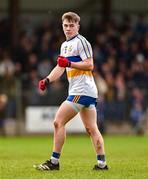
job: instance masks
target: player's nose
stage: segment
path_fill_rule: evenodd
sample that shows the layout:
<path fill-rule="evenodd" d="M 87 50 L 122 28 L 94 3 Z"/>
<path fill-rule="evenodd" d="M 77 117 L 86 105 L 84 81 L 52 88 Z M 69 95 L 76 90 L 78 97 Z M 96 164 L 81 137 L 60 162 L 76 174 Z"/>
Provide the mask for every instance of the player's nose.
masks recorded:
<path fill-rule="evenodd" d="M 70 26 L 67 26 L 67 30 L 70 30 Z"/>

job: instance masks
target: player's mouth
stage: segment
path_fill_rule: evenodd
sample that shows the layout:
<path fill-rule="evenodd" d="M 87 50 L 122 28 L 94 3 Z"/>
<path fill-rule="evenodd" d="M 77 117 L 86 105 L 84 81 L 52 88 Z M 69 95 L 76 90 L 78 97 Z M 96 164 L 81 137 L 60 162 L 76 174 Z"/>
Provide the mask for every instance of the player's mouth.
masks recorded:
<path fill-rule="evenodd" d="M 66 31 L 66 34 L 69 35 L 72 33 L 70 31 Z"/>

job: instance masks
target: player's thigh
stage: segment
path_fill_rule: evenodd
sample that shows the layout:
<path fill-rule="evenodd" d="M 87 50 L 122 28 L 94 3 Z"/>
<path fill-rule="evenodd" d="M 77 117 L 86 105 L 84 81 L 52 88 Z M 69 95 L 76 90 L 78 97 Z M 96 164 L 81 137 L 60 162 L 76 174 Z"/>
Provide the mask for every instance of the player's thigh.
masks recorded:
<path fill-rule="evenodd" d="M 99 139 L 99 141 L 103 142 L 101 141 L 103 141 L 102 136 L 98 128 L 97 123 L 97 116 L 96 109 L 95 107 L 93 108 L 85 108 L 80 112 L 80 116 L 86 129 L 86 130 L 91 136 L 94 135 L 96 136 L 97 135 Z"/>
<path fill-rule="evenodd" d="M 65 101 L 64 101 L 59 108 L 56 114 L 54 122 L 59 122 L 57 123 L 65 124 L 74 117 L 77 113 L 70 104 Z"/>
<path fill-rule="evenodd" d="M 97 128 L 97 117 L 96 108 L 95 107 L 93 108 L 85 108 L 81 110 L 80 114 L 81 120 L 82 118 L 83 124 L 84 124 L 86 128 Z"/>

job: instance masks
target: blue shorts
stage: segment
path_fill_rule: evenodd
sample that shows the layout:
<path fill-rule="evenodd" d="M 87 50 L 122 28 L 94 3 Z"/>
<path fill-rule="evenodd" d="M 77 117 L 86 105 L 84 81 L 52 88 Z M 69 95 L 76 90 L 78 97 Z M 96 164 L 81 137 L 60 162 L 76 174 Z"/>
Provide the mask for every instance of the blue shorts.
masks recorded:
<path fill-rule="evenodd" d="M 88 107 L 92 105 L 96 106 L 97 104 L 97 98 L 95 98 L 88 96 L 75 95 L 71 95 L 67 97 L 67 101 L 71 101 L 71 102 L 83 105 L 84 107 Z"/>

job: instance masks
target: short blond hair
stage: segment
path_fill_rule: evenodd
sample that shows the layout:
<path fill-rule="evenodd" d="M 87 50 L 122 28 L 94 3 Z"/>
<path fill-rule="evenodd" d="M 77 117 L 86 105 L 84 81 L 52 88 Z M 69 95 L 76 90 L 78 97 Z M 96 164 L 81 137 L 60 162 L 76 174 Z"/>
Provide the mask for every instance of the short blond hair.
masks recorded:
<path fill-rule="evenodd" d="M 63 14 L 62 18 L 62 22 L 66 19 L 70 22 L 71 21 L 75 21 L 73 22 L 79 23 L 80 21 L 80 16 L 77 14 L 73 12 L 67 12 Z"/>

